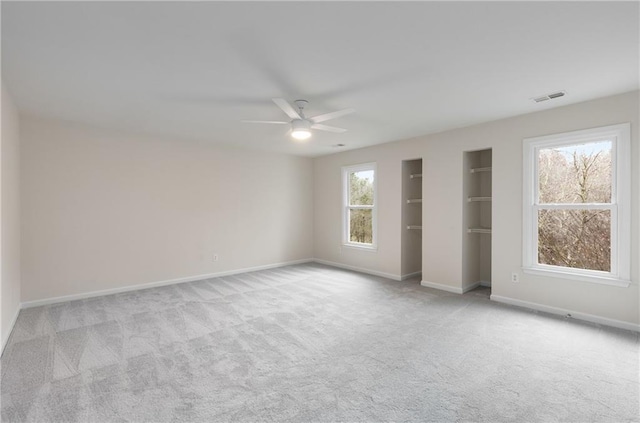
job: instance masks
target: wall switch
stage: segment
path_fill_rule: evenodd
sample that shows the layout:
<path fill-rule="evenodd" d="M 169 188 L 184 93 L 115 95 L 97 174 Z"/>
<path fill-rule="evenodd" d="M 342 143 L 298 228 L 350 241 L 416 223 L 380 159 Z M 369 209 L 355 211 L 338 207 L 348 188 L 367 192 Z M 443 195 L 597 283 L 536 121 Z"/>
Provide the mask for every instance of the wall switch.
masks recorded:
<path fill-rule="evenodd" d="M 213 261 L 216 262 L 217 262 L 219 258 L 217 254 L 214 254 L 213 257 Z"/>
<path fill-rule="evenodd" d="M 517 272 L 513 272 L 511 276 L 511 281 L 514 283 L 518 283 L 519 281 L 519 274 Z"/>

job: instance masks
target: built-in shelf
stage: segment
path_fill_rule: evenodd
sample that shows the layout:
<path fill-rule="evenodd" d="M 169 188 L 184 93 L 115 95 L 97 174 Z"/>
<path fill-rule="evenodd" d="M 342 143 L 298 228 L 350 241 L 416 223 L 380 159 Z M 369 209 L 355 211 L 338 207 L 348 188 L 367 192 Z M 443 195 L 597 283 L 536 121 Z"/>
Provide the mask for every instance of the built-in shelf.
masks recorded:
<path fill-rule="evenodd" d="M 483 228 L 480 227 L 476 228 L 470 228 L 466 231 L 469 233 L 492 234 L 490 233 L 492 232 L 491 228 Z"/>
<path fill-rule="evenodd" d="M 491 201 L 492 199 L 491 197 L 479 196 L 477 197 L 468 197 L 468 202 L 484 202 Z"/>
<path fill-rule="evenodd" d="M 467 201 L 467 205 L 463 207 L 463 234 L 466 230 L 467 235 L 463 236 L 462 247 L 462 278 L 465 284 L 479 284 L 483 281 L 491 281 L 492 275 L 492 243 L 493 239 L 492 230 L 492 178 L 492 149 L 469 151 L 464 153 L 462 167 L 463 176 L 462 187 L 464 197 Z"/>
<path fill-rule="evenodd" d="M 401 256 L 400 265 L 400 274 L 404 275 L 420 273 L 422 269 L 422 243 L 424 234 L 423 229 L 423 206 L 423 159 L 410 159 L 401 161 L 401 196 L 397 199 L 401 214 L 399 223 L 401 233 L 400 240 L 400 252 Z M 472 226 L 470 223 L 465 226 Z"/>
<path fill-rule="evenodd" d="M 479 167 L 477 168 L 472 168 L 470 169 L 470 173 L 487 172 L 492 171 L 492 167 Z"/>

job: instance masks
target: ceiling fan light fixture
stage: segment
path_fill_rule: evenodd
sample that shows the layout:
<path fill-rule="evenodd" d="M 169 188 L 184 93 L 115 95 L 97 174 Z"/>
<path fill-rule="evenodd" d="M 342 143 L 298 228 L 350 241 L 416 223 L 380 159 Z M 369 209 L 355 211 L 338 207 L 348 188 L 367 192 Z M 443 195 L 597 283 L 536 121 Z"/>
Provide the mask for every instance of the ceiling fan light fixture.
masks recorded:
<path fill-rule="evenodd" d="M 347 131 L 346 129 L 325 125 L 320 122 L 322 122 L 340 117 L 355 112 L 352 108 L 340 110 L 307 118 L 303 111 L 308 102 L 305 100 L 296 100 L 295 104 L 298 110 L 294 107 L 286 100 L 282 98 L 272 98 L 273 102 L 288 116 L 292 119 L 290 122 L 276 121 L 266 121 L 244 120 L 243 122 L 251 123 L 272 124 L 291 124 L 290 134 L 294 139 L 302 141 L 310 138 L 312 134 L 311 130 L 325 131 L 336 133 L 343 133 Z"/>
<path fill-rule="evenodd" d="M 307 130 L 296 130 L 291 133 L 292 137 L 298 140 L 303 140 L 307 139 L 311 137 L 311 133 Z"/>
<path fill-rule="evenodd" d="M 298 140 L 305 140 L 311 137 L 311 133 L 310 129 L 311 125 L 308 121 L 300 119 L 292 120 L 292 129 L 291 136 Z"/>

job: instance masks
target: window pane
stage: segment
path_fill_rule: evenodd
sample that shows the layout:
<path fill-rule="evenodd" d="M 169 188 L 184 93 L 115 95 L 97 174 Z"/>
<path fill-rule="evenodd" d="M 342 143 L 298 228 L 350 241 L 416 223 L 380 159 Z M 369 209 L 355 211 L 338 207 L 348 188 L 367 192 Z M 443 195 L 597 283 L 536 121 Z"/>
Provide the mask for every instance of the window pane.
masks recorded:
<path fill-rule="evenodd" d="M 373 187 L 374 179 L 374 170 L 368 170 L 349 173 L 349 205 L 373 205 L 374 193 Z"/>
<path fill-rule="evenodd" d="M 373 244 L 372 233 L 372 209 L 349 209 L 349 227 L 350 231 L 349 238 L 349 242 L 365 243 L 369 244 Z"/>
<path fill-rule="evenodd" d="M 611 203 L 612 161 L 611 163 L 612 141 L 602 141 L 559 147 L 540 149 L 538 157 L 539 171 L 539 203 Z"/>
<path fill-rule="evenodd" d="M 605 271 L 611 271 L 611 214 L 609 210 L 540 210 L 538 214 L 538 263 L 543 264 L 582 269 Z"/>

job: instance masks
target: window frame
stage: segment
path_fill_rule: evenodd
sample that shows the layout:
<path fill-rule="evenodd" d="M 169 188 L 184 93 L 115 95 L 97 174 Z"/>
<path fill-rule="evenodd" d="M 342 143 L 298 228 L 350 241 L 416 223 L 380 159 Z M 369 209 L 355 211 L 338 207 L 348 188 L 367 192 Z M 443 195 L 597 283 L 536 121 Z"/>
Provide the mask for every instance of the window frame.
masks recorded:
<path fill-rule="evenodd" d="M 620 124 L 524 139 L 523 148 L 523 271 L 530 274 L 576 280 L 623 287 L 630 286 L 631 228 L 631 176 L 630 143 L 630 123 Z M 538 194 L 539 188 L 538 153 L 540 149 L 567 146 L 605 140 L 612 140 L 612 187 L 610 203 L 568 203 L 554 204 L 540 203 Z M 611 214 L 611 270 L 608 272 L 543 264 L 538 263 L 538 211 L 542 209 L 608 209 Z"/>
<path fill-rule="evenodd" d="M 342 216 L 343 220 L 342 241 L 342 246 L 350 248 L 360 249 L 370 251 L 377 251 L 377 187 L 378 175 L 376 162 L 372 162 L 342 167 L 342 183 L 343 199 Z M 374 172 L 373 189 L 373 205 L 361 205 L 353 206 L 349 204 L 350 187 L 349 186 L 349 174 L 354 172 L 363 171 L 368 171 L 370 170 Z M 353 209 L 372 209 L 372 244 L 353 242 L 349 240 L 350 232 L 350 211 Z"/>

